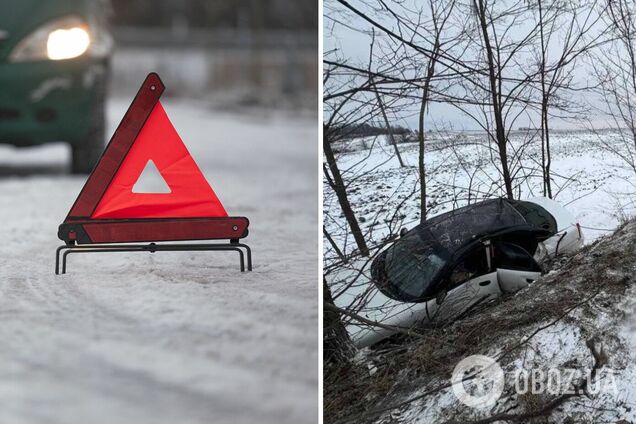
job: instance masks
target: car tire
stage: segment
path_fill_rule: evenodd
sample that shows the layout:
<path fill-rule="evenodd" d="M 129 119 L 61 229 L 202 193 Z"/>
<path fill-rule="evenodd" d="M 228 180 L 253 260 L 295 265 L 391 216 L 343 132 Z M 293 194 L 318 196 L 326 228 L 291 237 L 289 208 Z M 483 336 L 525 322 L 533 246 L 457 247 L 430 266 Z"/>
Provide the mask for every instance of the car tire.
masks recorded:
<path fill-rule="evenodd" d="M 104 77 L 98 83 L 95 106 L 90 117 L 90 127 L 86 138 L 79 143 L 71 144 L 71 174 L 87 174 L 91 172 L 99 160 L 104 149 L 105 133 L 105 99 L 106 83 Z"/>

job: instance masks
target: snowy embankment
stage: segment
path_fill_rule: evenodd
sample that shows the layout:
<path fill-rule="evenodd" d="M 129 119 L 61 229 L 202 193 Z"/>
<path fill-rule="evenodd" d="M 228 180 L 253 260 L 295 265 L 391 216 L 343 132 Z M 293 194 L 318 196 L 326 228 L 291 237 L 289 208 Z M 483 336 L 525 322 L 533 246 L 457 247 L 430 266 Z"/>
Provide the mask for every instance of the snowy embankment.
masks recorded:
<path fill-rule="evenodd" d="M 510 420 L 525 422 L 534 414 L 552 422 L 617 422 L 621 419 L 636 420 L 636 359 L 633 336 L 634 277 L 636 258 L 636 223 L 632 221 L 612 236 L 614 230 L 633 216 L 634 173 L 600 147 L 601 141 L 612 143 L 616 133 L 563 132 L 553 133 L 553 169 L 555 198 L 570 210 L 584 228 L 587 246 L 575 256 L 558 260 L 549 274 L 520 292 L 486 304 L 448 327 L 425 330 L 423 337 L 360 351 L 352 366 L 325 382 L 326 422 L 428 423 L 486 421 L 497 415 L 508 414 Z M 348 184 L 349 197 L 370 245 L 378 245 L 402 227 L 411 227 L 419 223 L 419 193 L 417 169 L 417 145 L 400 144 L 403 160 L 411 167 L 400 168 L 392 147 L 373 138 L 339 146 L 338 163 Z M 476 134 L 457 134 L 430 144 L 426 154 L 429 216 L 439 214 L 479 198 L 497 196 L 498 172 L 490 157 L 490 152 Z M 493 407 L 477 410 L 460 404 L 449 385 L 452 370 L 461 359 L 475 354 L 487 355 L 498 360 L 506 375 L 503 395 Z M 602 390 L 588 396 L 574 396 L 553 407 L 549 404 L 559 395 L 543 394 L 518 394 L 514 385 L 518 371 L 575 370 L 583 375 L 594 368 L 595 359 L 590 344 L 603 354 L 595 382 Z M 521 199 L 541 195 L 540 149 L 527 144 L 522 168 L 516 164 L 521 183 L 516 189 Z M 349 253 L 356 249 L 333 193 L 325 183 L 325 225 L 340 247 Z M 327 279 L 336 294 L 360 273 L 336 265 L 334 252 L 325 240 Z M 570 389 L 564 381 L 561 390 Z M 518 138 L 515 143 L 518 148 L 522 143 Z"/>
<path fill-rule="evenodd" d="M 331 406 L 326 422 L 435 423 L 506 422 L 530 422 L 531 417 L 541 422 L 633 422 L 636 418 L 636 345 L 633 336 L 635 323 L 633 313 L 636 296 L 636 280 L 634 276 L 636 257 L 636 221 L 630 221 L 611 236 L 601 238 L 575 255 L 560 262 L 556 269 L 521 291 L 484 305 L 448 327 L 430 330 L 408 343 L 360 352 L 347 374 L 346 383 L 327 385 L 326 404 Z M 496 360 L 504 373 L 503 391 L 494 404 L 477 408 L 460 403 L 449 385 L 451 373 L 460 360 L 474 354 L 486 355 Z M 588 375 L 592 375 L 585 390 L 580 388 Z M 565 394 L 574 392 L 578 386 L 580 393 L 560 398 Z M 486 385 L 486 393 L 493 387 Z"/>
<path fill-rule="evenodd" d="M 177 130 L 229 213 L 249 217 L 251 224 L 247 243 L 253 248 L 254 272 L 240 274 L 235 253 L 127 253 L 70 257 L 68 275 L 53 275 L 57 230 L 86 179 L 64 175 L 68 152 L 62 144 L 20 151 L 0 145 L 0 216 L 2 237 L 0 271 L 0 394 L 0 421 L 25 423 L 46 422 L 229 423 L 282 423 L 317 422 L 318 412 L 318 364 L 317 215 L 315 150 L 317 135 L 314 120 L 282 116 L 230 115 L 209 110 L 202 105 L 168 101 L 163 104 Z M 131 99 L 119 99 L 109 103 L 109 127 L 112 134 Z"/>

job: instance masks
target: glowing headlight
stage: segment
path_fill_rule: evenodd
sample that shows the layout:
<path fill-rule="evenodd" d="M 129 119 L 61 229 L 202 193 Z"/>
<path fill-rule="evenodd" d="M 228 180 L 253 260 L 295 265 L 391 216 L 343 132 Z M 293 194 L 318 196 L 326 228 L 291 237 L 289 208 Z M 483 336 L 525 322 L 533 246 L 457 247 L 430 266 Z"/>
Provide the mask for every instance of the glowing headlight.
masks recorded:
<path fill-rule="evenodd" d="M 93 57 L 100 58 L 107 57 L 112 49 L 112 38 L 108 32 L 96 24 L 90 25 L 80 18 L 73 15 L 53 20 L 41 26 L 20 41 L 9 55 L 9 62 L 19 62 L 72 59 L 88 53 Z"/>
<path fill-rule="evenodd" d="M 54 60 L 71 59 L 79 56 L 86 52 L 90 44 L 90 37 L 86 30 L 78 27 L 68 29 L 59 29 L 49 33 L 47 43 L 47 54 L 49 59 Z"/>

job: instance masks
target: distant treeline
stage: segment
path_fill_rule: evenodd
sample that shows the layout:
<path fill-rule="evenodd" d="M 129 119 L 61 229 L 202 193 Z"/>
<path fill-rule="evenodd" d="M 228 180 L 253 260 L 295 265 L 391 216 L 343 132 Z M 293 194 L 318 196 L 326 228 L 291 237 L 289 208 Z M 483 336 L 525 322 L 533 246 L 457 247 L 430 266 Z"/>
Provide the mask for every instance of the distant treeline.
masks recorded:
<path fill-rule="evenodd" d="M 193 28 L 245 30 L 265 30 L 316 31 L 318 24 L 318 2 L 314 0 L 184 0 L 177 1 L 170 0 L 110 0 L 115 14 L 112 19 L 114 26 L 153 27 L 171 27 L 175 26 Z"/>
<path fill-rule="evenodd" d="M 357 124 L 342 126 L 334 130 L 337 139 L 345 139 L 385 135 L 389 133 L 388 129 L 384 126 L 375 126 L 365 123 Z M 405 136 L 413 133 L 411 129 L 399 126 L 392 126 L 391 128 L 393 135 Z"/>

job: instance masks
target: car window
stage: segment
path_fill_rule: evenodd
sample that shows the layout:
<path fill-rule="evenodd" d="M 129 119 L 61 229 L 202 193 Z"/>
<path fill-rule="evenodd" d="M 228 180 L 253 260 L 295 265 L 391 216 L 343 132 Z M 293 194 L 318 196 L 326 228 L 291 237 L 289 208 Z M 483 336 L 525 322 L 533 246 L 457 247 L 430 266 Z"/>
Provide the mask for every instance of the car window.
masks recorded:
<path fill-rule="evenodd" d="M 451 290 L 460 285 L 468 280 L 487 273 L 489 272 L 488 261 L 487 257 L 488 253 L 486 246 L 480 246 L 462 257 L 453 269 L 449 277 L 447 290 Z"/>
<path fill-rule="evenodd" d="M 443 258 L 444 250 L 430 242 L 421 239 L 417 233 L 411 233 L 400 240 L 385 251 L 374 261 L 371 271 L 374 282 L 386 295 L 394 299 L 406 301 L 412 301 L 419 300 L 424 294 L 431 283 L 448 262 Z"/>
<path fill-rule="evenodd" d="M 529 253 L 522 247 L 516 244 L 508 242 L 499 241 L 494 243 L 494 251 L 493 264 L 496 268 L 500 268 L 518 270 L 524 270 L 542 272 L 540 267 Z"/>

